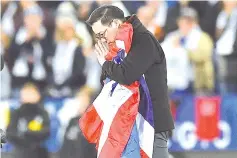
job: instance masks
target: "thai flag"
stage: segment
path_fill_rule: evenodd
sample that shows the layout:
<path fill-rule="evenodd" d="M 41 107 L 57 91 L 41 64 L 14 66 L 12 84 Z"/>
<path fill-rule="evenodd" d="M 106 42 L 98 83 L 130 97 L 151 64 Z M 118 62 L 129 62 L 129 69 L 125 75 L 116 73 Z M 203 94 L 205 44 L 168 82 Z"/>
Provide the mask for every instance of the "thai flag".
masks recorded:
<path fill-rule="evenodd" d="M 147 158 L 147 157 L 152 158 L 154 137 L 153 109 L 151 100 L 148 88 L 143 75 L 142 75 L 141 79 L 128 86 L 120 84 L 112 80 L 107 81 L 102 90 L 91 106 L 82 117 L 79 122 L 79 125 L 84 135 L 89 142 L 97 144 L 98 155 L 96 156 L 99 158 Z M 113 61 L 118 64 L 120 64 L 126 55 L 124 49 L 120 49 L 116 57 L 113 58 Z M 142 88 L 141 87 L 139 91 L 140 84 Z"/>

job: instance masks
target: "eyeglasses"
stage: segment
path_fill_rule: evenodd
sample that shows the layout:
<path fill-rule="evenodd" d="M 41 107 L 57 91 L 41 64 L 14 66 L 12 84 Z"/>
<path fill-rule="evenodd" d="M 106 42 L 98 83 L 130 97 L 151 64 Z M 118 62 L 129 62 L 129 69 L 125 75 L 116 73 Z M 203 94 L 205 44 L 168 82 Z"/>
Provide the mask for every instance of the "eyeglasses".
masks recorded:
<path fill-rule="evenodd" d="M 95 34 L 96 41 L 97 40 L 106 39 L 105 35 L 108 29 L 108 27 L 104 32 Z"/>
<path fill-rule="evenodd" d="M 106 37 L 105 36 L 108 30 L 108 27 L 104 32 L 95 34 L 96 41 L 97 40 L 106 39 Z M 112 20 L 108 25 L 109 28 L 114 20 Z"/>

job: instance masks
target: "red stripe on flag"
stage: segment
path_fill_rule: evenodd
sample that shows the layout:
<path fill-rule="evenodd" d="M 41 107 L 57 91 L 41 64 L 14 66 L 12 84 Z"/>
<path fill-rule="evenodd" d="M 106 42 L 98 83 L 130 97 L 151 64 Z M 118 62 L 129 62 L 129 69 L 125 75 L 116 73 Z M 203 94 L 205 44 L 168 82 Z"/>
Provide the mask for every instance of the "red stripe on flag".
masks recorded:
<path fill-rule="evenodd" d="M 99 155 L 99 158 L 109 158 L 107 157 L 116 158 L 120 158 L 125 147 L 128 141 L 134 124 L 136 120 L 136 117 L 138 113 L 138 107 L 140 98 L 139 94 L 139 90 L 138 87 L 132 87 L 134 88 L 129 87 L 133 92 L 132 96 L 122 105 L 121 106 L 115 116 L 111 125 L 107 140 L 106 140 L 104 145 Z"/>
<path fill-rule="evenodd" d="M 147 154 L 141 149 L 140 148 L 140 152 L 141 158 L 149 158 Z"/>
<path fill-rule="evenodd" d="M 79 122 L 79 126 L 86 139 L 91 143 L 94 143 L 98 145 L 99 140 L 100 136 L 103 126 L 103 122 L 97 112 L 94 106 L 92 105 L 84 114 L 80 119 Z"/>

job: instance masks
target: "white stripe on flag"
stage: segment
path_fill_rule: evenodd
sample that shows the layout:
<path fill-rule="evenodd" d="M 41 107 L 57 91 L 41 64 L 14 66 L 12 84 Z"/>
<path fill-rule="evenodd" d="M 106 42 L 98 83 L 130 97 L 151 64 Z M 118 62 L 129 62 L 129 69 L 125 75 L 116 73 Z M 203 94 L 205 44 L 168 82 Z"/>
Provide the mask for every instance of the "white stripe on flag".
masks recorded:
<path fill-rule="evenodd" d="M 154 137 L 154 129 L 144 118 L 139 112 L 136 118 L 136 122 L 139 135 L 139 140 L 140 148 L 146 153 L 149 158 L 152 158 L 153 151 Z"/>
<path fill-rule="evenodd" d="M 104 123 L 100 138 L 99 144 L 97 157 L 98 157 L 101 151 L 104 144 L 107 139 L 110 128 L 110 127 L 117 112 L 121 105 L 125 103 L 132 94 L 132 92 L 128 89 L 125 87 L 118 84 L 113 93 L 112 97 L 110 97 L 110 93 L 112 88 L 112 84 L 116 82 L 113 81 L 111 81 L 105 85 L 102 90 L 102 91 L 94 102 L 93 104 L 98 114 Z"/>

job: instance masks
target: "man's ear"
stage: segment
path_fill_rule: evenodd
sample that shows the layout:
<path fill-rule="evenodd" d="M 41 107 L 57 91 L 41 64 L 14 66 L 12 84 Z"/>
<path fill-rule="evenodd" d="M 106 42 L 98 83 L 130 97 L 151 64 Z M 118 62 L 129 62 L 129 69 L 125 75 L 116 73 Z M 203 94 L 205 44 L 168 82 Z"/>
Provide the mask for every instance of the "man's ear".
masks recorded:
<path fill-rule="evenodd" d="M 114 22 L 112 22 L 111 27 L 112 28 L 117 28 L 117 24 Z"/>
<path fill-rule="evenodd" d="M 111 25 L 112 28 L 119 28 L 120 23 L 119 22 L 118 20 L 113 20 L 112 24 Z"/>

